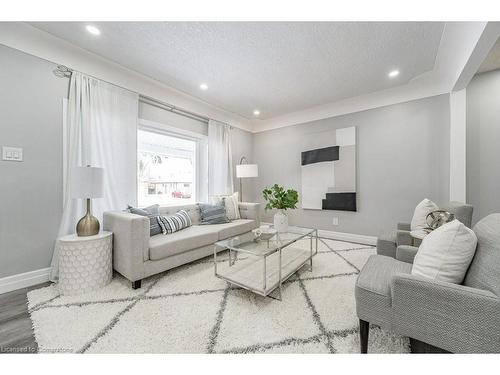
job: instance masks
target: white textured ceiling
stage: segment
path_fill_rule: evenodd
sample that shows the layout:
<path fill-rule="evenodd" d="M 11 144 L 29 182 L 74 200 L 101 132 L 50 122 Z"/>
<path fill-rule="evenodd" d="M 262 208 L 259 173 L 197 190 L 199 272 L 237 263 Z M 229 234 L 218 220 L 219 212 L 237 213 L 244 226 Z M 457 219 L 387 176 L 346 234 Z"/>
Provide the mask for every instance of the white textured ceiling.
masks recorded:
<path fill-rule="evenodd" d="M 251 119 L 256 108 L 261 110 L 261 120 L 405 84 L 414 78 L 433 69 L 443 30 L 444 22 L 303 22 L 297 23 L 237 22 L 190 22 L 100 22 L 94 23 L 102 32 L 97 38 L 86 32 L 84 22 L 43 22 L 32 25 L 88 50 L 221 108 Z M 401 73 L 396 79 L 389 79 L 386 74 L 393 69 L 399 69 Z M 210 88 L 202 92 L 198 85 L 205 81 Z"/>

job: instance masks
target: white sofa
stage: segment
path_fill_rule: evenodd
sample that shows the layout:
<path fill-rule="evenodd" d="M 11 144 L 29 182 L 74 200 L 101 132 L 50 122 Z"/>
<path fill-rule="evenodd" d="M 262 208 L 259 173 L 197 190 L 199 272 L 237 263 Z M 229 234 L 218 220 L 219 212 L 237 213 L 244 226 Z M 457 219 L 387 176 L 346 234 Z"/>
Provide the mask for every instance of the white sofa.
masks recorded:
<path fill-rule="evenodd" d="M 138 215 L 123 211 L 109 211 L 104 213 L 103 224 L 104 230 L 113 232 L 113 268 L 118 272 L 131 281 L 134 289 L 141 287 L 141 279 L 176 267 L 213 254 L 215 242 L 250 231 L 260 226 L 259 203 L 240 202 L 239 207 L 241 219 L 235 220 L 227 224 L 201 225 L 200 213 L 198 204 L 194 204 L 178 206 L 160 207 L 160 215 L 171 215 L 182 209 L 187 211 L 193 223 L 193 226 L 171 234 L 150 236 L 150 222 L 148 217 Z"/>

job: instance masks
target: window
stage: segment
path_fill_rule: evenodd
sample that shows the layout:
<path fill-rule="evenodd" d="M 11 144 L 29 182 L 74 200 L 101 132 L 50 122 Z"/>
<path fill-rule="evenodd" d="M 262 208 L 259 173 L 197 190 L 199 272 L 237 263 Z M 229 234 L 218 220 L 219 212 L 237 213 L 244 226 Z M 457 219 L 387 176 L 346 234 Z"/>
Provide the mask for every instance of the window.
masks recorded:
<path fill-rule="evenodd" d="M 138 205 L 141 207 L 153 204 L 168 205 L 195 203 L 199 198 L 200 194 L 198 160 L 201 148 L 199 139 L 158 130 L 142 128 L 138 132 Z"/>

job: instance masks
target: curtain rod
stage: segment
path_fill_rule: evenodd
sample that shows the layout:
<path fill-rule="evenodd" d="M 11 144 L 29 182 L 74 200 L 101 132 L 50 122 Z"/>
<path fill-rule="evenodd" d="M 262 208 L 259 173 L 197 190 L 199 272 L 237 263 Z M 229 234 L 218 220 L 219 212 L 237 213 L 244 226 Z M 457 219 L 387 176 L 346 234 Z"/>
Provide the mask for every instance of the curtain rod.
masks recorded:
<path fill-rule="evenodd" d="M 139 97 L 139 101 L 176 114 L 198 121 L 208 124 L 210 118 L 184 109 L 176 106 L 138 93 Z M 58 77 L 63 78 L 69 78 L 74 70 L 63 65 L 58 65 L 56 69 L 52 72 Z M 128 89 L 123 87 L 107 81 L 91 76 L 91 77 L 105 82 L 124 89 L 130 91 L 132 91 Z M 230 126 L 231 130 L 234 127 Z"/>

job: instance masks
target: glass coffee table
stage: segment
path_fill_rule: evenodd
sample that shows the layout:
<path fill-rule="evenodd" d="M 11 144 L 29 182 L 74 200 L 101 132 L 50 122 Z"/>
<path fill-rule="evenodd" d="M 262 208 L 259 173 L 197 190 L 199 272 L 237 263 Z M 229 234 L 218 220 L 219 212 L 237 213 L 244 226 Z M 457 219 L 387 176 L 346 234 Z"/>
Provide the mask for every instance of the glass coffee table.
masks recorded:
<path fill-rule="evenodd" d="M 268 240 L 262 240 L 256 237 L 252 231 L 220 241 L 215 243 L 214 254 L 214 262 L 215 276 L 235 285 L 263 296 L 269 296 L 275 289 L 279 291 L 279 300 L 281 300 L 281 294 L 282 284 L 297 271 L 308 262 L 312 271 L 312 259 L 318 250 L 318 230 L 298 227 L 290 227 L 286 233 L 279 233 Z M 218 262 L 217 253 L 226 249 L 230 252 L 228 262 Z"/>

